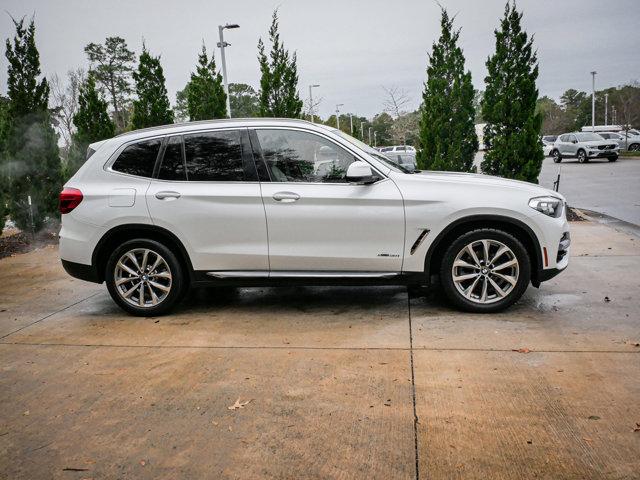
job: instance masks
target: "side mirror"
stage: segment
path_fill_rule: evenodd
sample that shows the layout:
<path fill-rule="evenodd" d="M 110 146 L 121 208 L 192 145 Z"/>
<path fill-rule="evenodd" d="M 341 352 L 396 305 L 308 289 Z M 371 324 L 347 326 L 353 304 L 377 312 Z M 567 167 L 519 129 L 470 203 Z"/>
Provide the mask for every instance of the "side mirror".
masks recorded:
<path fill-rule="evenodd" d="M 349 183 L 366 184 L 374 183 L 377 179 L 373 174 L 371 167 L 366 163 L 362 161 L 355 161 L 350 164 L 347 170 L 346 178 Z"/>
<path fill-rule="evenodd" d="M 579 142 L 577 140 L 573 140 L 572 142 L 573 144 L 577 144 Z"/>

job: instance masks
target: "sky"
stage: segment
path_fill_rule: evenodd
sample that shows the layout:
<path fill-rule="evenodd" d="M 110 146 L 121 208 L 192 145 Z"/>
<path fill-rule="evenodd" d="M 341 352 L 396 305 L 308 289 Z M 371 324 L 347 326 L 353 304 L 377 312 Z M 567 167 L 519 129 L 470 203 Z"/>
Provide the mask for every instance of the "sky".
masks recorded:
<path fill-rule="evenodd" d="M 383 87 L 396 87 L 409 93 L 408 111 L 420 104 L 429 52 L 439 35 L 440 9 L 434 0 L 171 0 L 1 0 L 0 29 L 3 38 L 13 37 L 14 28 L 10 17 L 35 16 L 37 45 L 40 51 L 43 74 L 49 77 L 54 73 L 63 76 L 67 70 L 88 65 L 83 48 L 90 42 L 102 43 L 107 36 L 123 36 L 131 49 L 140 52 L 143 40 L 152 54 L 160 55 L 171 102 L 175 102 L 175 92 L 183 88 L 193 70 L 203 41 L 210 50 L 215 48 L 220 24 L 237 23 L 241 28 L 225 31 L 225 40 L 233 45 L 226 50 L 229 81 L 259 86 L 257 43 L 259 37 L 267 37 L 273 9 L 279 8 L 281 38 L 289 50 L 297 52 L 300 95 L 307 100 L 309 84 L 321 84 L 314 91 L 314 99 L 322 98 L 318 110 L 325 119 L 334 112 L 337 104 L 344 104 L 341 111 L 370 117 L 383 110 L 385 95 Z M 591 70 L 597 70 L 596 88 L 600 89 L 640 79 L 640 1 L 633 0 L 518 0 L 517 7 L 524 12 L 523 20 L 526 31 L 534 36 L 540 66 L 539 93 L 557 99 L 568 88 L 591 91 Z M 494 31 L 504 10 L 505 0 L 439 0 L 455 19 L 455 25 L 461 29 L 460 42 L 476 88 L 483 89 L 487 58 L 495 48 Z M 7 61 L 3 54 L 0 63 L 0 92 L 6 93 Z M 219 65 L 220 55 L 216 47 L 216 60 Z"/>

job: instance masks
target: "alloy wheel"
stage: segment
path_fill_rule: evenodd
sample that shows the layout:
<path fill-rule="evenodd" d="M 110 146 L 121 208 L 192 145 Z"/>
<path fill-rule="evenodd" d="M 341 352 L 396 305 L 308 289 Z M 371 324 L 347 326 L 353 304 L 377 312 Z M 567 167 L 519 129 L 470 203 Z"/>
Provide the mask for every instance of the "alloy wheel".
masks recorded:
<path fill-rule="evenodd" d="M 452 278 L 457 291 L 468 300 L 480 304 L 488 304 L 497 302 L 507 297 L 516 286 L 519 276 L 519 264 L 516 256 L 512 250 L 503 243 L 492 239 L 484 239 L 471 242 L 461 249 L 454 260 L 452 268 Z"/>
<path fill-rule="evenodd" d="M 133 306 L 140 308 L 148 308 L 156 306 L 165 300 L 171 291 L 172 283 L 172 276 L 170 268 L 166 260 L 159 253 L 147 248 L 135 248 L 124 253 L 117 262 L 114 269 L 114 279 L 116 291 L 122 299 Z"/>

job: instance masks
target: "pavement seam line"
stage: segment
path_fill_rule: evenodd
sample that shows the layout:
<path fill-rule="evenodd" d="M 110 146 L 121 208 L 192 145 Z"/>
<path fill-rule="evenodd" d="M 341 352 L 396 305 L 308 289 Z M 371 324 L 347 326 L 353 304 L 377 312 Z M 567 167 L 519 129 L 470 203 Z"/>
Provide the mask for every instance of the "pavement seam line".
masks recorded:
<path fill-rule="evenodd" d="M 59 347 L 98 348 L 135 348 L 158 349 L 183 349 L 222 350 L 226 349 L 231 350 L 298 350 L 303 351 L 307 350 L 314 351 L 411 351 L 411 348 L 399 347 L 320 347 L 298 346 L 227 346 L 211 345 L 207 346 L 199 345 L 155 345 L 143 344 L 139 345 L 127 344 L 61 343 L 23 342 L 0 342 L 0 345 L 22 346 Z M 421 347 L 416 351 L 433 352 L 467 352 L 504 353 L 523 354 L 515 349 L 491 349 L 469 348 L 431 348 Z M 598 354 L 640 354 L 640 350 L 631 351 L 611 350 L 531 350 L 528 354 L 543 353 L 551 354 L 555 353 Z"/>
<path fill-rule="evenodd" d="M 95 292 L 95 293 L 87 297 L 75 302 L 34 321 L 15 330 L 0 337 L 0 341 L 12 335 L 32 326 L 45 320 L 51 317 L 72 307 L 92 298 L 102 292 Z"/>
<path fill-rule="evenodd" d="M 416 480 L 420 479 L 419 470 L 419 459 L 418 436 L 417 432 L 419 420 L 417 415 L 416 398 L 415 375 L 414 365 L 413 342 L 411 308 L 411 295 L 408 289 L 407 292 L 408 321 L 409 325 L 409 343 L 411 376 L 412 392 L 413 418 L 414 447 L 415 467 L 415 476 Z"/>

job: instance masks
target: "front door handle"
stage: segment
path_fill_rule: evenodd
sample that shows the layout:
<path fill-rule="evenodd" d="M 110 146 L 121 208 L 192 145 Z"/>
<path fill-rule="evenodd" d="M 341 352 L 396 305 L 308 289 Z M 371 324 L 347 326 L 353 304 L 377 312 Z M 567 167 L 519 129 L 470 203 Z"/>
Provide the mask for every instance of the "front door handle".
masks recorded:
<path fill-rule="evenodd" d="M 297 194 L 293 192 L 284 191 L 282 192 L 278 192 L 273 195 L 273 199 L 279 202 L 286 203 L 291 203 L 296 201 L 300 199 L 300 195 Z"/>
<path fill-rule="evenodd" d="M 180 198 L 181 194 L 179 192 L 171 191 L 160 191 L 155 194 L 155 197 L 160 200 L 174 200 Z"/>

